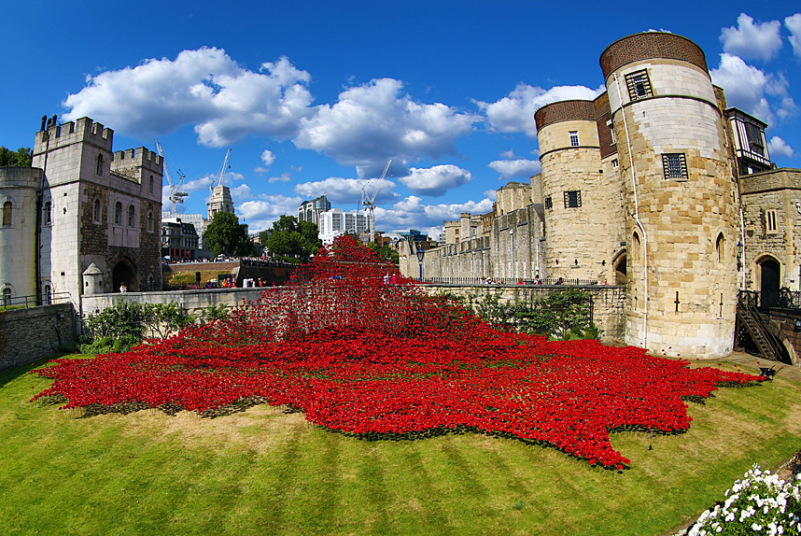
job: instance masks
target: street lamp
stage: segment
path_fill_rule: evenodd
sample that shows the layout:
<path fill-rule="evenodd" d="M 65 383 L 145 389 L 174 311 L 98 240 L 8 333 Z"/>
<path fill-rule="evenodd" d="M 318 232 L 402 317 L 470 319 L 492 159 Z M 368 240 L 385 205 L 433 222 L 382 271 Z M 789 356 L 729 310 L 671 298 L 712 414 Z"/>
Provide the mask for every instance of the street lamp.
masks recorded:
<path fill-rule="evenodd" d="M 423 265 L 423 261 L 425 253 L 425 249 L 422 249 L 422 243 L 418 248 L 416 255 L 418 259 L 419 263 L 420 273 L 420 282 L 422 285 Z"/>

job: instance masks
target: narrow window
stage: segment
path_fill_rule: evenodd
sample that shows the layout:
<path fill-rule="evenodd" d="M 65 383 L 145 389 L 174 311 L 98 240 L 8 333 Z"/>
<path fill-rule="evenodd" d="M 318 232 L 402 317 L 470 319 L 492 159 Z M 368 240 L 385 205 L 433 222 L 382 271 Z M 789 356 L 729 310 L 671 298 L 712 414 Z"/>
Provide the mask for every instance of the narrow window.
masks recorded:
<path fill-rule="evenodd" d="M 612 162 L 612 167 L 615 169 L 619 168 L 619 163 L 618 159 L 613 159 Z"/>
<path fill-rule="evenodd" d="M 649 97 L 653 95 L 651 86 L 647 70 L 643 69 L 629 74 L 625 77 L 630 99 L 635 100 Z"/>
<path fill-rule="evenodd" d="M 725 237 L 721 232 L 716 239 L 716 246 L 717 262 L 722 263 L 724 258 L 725 252 L 724 253 L 725 245 Z"/>
<path fill-rule="evenodd" d="M 98 154 L 96 161 L 96 174 L 98 175 L 102 175 L 103 167 L 103 158 L 102 154 Z"/>
<path fill-rule="evenodd" d="M 51 287 L 49 283 L 44 284 L 43 295 L 43 304 L 48 305 L 52 304 L 52 294 Z"/>
<path fill-rule="evenodd" d="M 553 197 L 549 196 L 544 199 L 545 208 L 548 209 L 552 209 L 553 204 L 552 202 L 552 198 Z"/>
<path fill-rule="evenodd" d="M 776 210 L 767 210 L 765 213 L 765 226 L 767 234 L 774 234 L 778 232 Z"/>
<path fill-rule="evenodd" d="M 149 193 L 154 193 L 154 179 L 152 175 L 151 175 L 149 179 Z"/>
<path fill-rule="evenodd" d="M 3 205 L 2 220 L 2 224 L 5 228 L 5 226 L 11 226 L 12 222 L 12 204 L 10 201 L 6 201 Z"/>
<path fill-rule="evenodd" d="M 564 191 L 564 204 L 565 208 L 576 208 L 581 207 L 581 195 L 580 191 Z"/>
<path fill-rule="evenodd" d="M 632 261 L 639 261 L 640 255 L 640 250 L 641 244 L 639 235 L 636 231 L 633 235 L 632 244 Z"/>
<path fill-rule="evenodd" d="M 680 153 L 673 154 L 662 154 L 664 175 L 666 179 L 688 179 L 688 174 L 685 154 Z"/>
<path fill-rule="evenodd" d="M 570 145 L 572 147 L 579 147 L 579 139 L 578 132 L 576 131 L 570 131 L 569 133 Z"/>
<path fill-rule="evenodd" d="M 52 202 L 48 201 L 44 203 L 43 214 L 43 225 L 48 226 L 46 225 L 51 225 L 51 203 Z"/>
<path fill-rule="evenodd" d="M 134 227 L 135 221 L 135 209 L 133 205 L 130 205 L 128 211 L 128 226 L 130 227 Z"/>
<path fill-rule="evenodd" d="M 114 219 L 114 223 L 117 225 L 122 225 L 122 205 L 119 201 L 115 204 Z"/>
<path fill-rule="evenodd" d="M 93 221 L 97 223 L 99 223 L 101 219 L 101 203 L 99 198 L 95 199 L 93 209 Z"/>
<path fill-rule="evenodd" d="M 761 155 L 764 155 L 764 144 L 761 129 L 757 125 L 750 123 L 746 123 L 746 131 L 751 152 Z"/>
<path fill-rule="evenodd" d="M 7 307 L 11 305 L 11 300 L 12 292 L 11 288 L 8 288 L 8 287 L 3 289 L 3 305 Z"/>
<path fill-rule="evenodd" d="M 154 227 L 153 222 L 153 215 L 152 211 L 148 211 L 147 222 L 147 228 L 148 232 L 152 232 Z"/>

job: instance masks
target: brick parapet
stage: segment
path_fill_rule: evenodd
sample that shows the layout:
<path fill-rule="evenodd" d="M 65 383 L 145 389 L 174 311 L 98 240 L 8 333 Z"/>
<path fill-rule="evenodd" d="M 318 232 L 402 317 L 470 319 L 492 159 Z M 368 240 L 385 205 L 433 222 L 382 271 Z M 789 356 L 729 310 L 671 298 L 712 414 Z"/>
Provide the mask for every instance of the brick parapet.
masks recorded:
<path fill-rule="evenodd" d="M 701 48 L 694 42 L 682 36 L 670 33 L 654 32 L 648 32 L 632 35 L 619 39 L 607 47 L 600 56 L 600 64 L 606 80 L 612 73 L 625 65 L 638 61 L 652 59 L 670 59 L 688 62 L 708 72 L 705 56 Z"/>
<path fill-rule="evenodd" d="M 559 122 L 570 121 L 595 121 L 596 117 L 595 107 L 593 101 L 583 100 L 567 100 L 552 103 L 542 107 L 535 112 L 535 118 L 537 129 L 539 130 L 546 126 Z"/>

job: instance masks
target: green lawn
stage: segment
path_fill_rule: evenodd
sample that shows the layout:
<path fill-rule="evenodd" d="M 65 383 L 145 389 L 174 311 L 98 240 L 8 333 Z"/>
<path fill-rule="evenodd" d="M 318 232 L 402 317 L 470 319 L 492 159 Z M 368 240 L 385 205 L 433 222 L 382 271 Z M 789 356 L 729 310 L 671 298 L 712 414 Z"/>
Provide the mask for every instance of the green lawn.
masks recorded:
<path fill-rule="evenodd" d="M 694 421 L 689 433 L 678 436 L 620 433 L 612 441 L 633 463 L 623 474 L 593 468 L 560 452 L 514 441 L 470 434 L 414 441 L 367 442 L 349 438 L 306 424 L 302 414 L 284 414 L 277 408 L 257 406 L 244 413 L 207 420 L 183 411 L 173 418 L 154 410 L 83 418 L 80 411 L 69 411 L 27 400 L 50 383 L 28 373 L 28 367 L 0 374 L 0 524 L 3 534 L 155 535 L 174 534 L 291 535 L 326 534 L 519 534 L 644 535 L 665 533 L 709 507 L 753 462 L 775 468 L 801 447 L 801 385 L 778 378 L 775 382 L 744 389 L 722 389 L 704 405 L 690 404 Z"/>

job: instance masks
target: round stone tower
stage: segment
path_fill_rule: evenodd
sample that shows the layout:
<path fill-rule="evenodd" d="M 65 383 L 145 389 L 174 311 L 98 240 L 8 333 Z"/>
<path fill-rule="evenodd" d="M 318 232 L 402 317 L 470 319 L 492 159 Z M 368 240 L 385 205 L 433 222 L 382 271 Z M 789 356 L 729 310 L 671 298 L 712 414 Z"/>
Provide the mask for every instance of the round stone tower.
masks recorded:
<path fill-rule="evenodd" d="M 717 357 L 732 351 L 736 300 L 737 187 L 730 164 L 721 108 L 712 84 L 702 50 L 692 41 L 674 34 L 651 32 L 625 37 L 608 46 L 599 60 L 605 77 L 619 157 L 625 209 L 629 283 L 627 295 L 627 343 L 670 355 Z"/>
<path fill-rule="evenodd" d="M 42 169 L 28 167 L 1 167 L 0 172 L 0 253 L 0 300 L 4 297 L 30 296 L 37 295 L 36 260 L 36 247 L 37 217 L 37 195 L 40 190 Z M 50 216 L 42 214 L 43 219 Z"/>
<path fill-rule="evenodd" d="M 551 279 L 560 278 L 604 282 L 609 271 L 609 254 L 608 223 L 610 216 L 609 191 L 604 182 L 595 107 L 593 101 L 579 100 L 554 102 L 535 112 L 542 170 L 542 195 L 544 200 L 547 244 L 545 258 L 547 276 Z"/>

